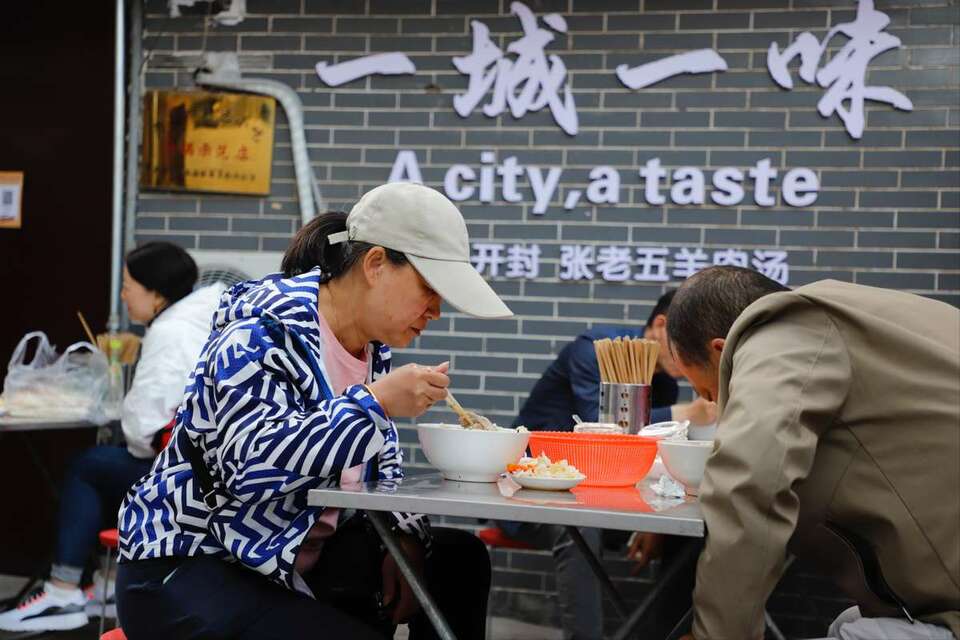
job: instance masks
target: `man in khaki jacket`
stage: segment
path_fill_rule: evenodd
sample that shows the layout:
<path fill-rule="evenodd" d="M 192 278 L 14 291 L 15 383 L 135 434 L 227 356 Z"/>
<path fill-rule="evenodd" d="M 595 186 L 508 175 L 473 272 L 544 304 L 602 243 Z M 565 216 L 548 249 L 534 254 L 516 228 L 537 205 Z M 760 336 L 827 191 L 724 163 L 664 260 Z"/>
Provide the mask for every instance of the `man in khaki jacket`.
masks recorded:
<path fill-rule="evenodd" d="M 763 638 L 763 606 L 781 576 L 788 550 L 805 547 L 797 522 L 818 524 L 810 530 L 840 532 L 876 557 L 892 613 L 865 605 L 869 598 L 857 598 L 862 611 L 846 611 L 829 631 L 836 638 L 960 638 L 960 311 L 946 304 L 904 293 L 825 280 L 790 291 L 754 271 L 732 267 L 713 267 L 689 278 L 678 292 L 668 314 L 668 333 L 677 363 L 701 396 L 720 403 L 718 436 L 701 486 L 700 499 L 708 534 L 697 568 L 692 636 L 697 640 L 749 640 Z M 835 568 L 844 565 L 823 536 L 805 542 Z M 839 579 L 843 588 L 862 584 L 848 575 Z"/>

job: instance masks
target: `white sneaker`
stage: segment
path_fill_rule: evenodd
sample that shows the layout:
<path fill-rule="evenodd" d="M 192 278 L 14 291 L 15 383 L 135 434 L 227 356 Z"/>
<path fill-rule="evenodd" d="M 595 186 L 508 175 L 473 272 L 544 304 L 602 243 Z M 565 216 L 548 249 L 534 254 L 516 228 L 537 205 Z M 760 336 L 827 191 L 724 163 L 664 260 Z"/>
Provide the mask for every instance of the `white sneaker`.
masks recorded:
<path fill-rule="evenodd" d="M 93 574 L 93 582 L 84 591 L 86 599 L 85 611 L 88 617 L 100 617 L 104 614 L 107 618 L 116 619 L 115 580 L 111 578 L 107 583 L 107 592 L 106 609 L 104 613 L 103 603 L 104 585 L 102 572 L 98 570 Z"/>
<path fill-rule="evenodd" d="M 95 587 L 97 597 L 102 597 L 103 591 L 104 576 L 102 571 L 98 569 L 93 573 L 91 587 Z M 107 599 L 112 601 L 115 597 L 115 589 L 116 585 L 114 576 L 112 575 L 107 581 Z"/>
<path fill-rule="evenodd" d="M 48 582 L 31 591 L 13 608 L 0 614 L 0 629 L 8 631 L 46 631 L 75 629 L 88 625 L 89 619 L 84 610 L 87 598 L 80 589 L 68 590 L 55 587 Z"/>

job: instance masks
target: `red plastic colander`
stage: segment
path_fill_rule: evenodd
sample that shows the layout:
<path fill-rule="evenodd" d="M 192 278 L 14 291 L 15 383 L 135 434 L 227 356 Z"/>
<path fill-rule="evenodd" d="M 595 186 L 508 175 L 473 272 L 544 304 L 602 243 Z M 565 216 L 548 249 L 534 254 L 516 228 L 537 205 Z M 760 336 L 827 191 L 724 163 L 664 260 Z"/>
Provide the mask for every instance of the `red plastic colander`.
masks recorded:
<path fill-rule="evenodd" d="M 554 462 L 564 458 L 587 477 L 580 486 L 600 486 L 613 487 L 634 485 L 648 473 L 653 464 L 657 451 L 656 440 L 635 435 L 623 434 L 597 434 L 550 431 L 531 432 L 529 447 L 533 457 L 543 452 Z"/>

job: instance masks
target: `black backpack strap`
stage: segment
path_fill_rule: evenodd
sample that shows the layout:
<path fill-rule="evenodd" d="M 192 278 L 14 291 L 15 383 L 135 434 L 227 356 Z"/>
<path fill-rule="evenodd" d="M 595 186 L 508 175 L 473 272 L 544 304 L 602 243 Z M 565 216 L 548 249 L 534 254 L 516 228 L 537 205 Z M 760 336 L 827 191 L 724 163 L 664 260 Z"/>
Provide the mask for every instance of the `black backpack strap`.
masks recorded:
<path fill-rule="evenodd" d="M 180 449 L 187 459 L 192 469 L 195 481 L 200 488 L 204 503 L 212 512 L 219 507 L 217 499 L 217 495 L 224 495 L 216 487 L 213 479 L 203 459 L 203 455 L 199 448 L 195 446 L 184 430 L 180 444 Z"/>

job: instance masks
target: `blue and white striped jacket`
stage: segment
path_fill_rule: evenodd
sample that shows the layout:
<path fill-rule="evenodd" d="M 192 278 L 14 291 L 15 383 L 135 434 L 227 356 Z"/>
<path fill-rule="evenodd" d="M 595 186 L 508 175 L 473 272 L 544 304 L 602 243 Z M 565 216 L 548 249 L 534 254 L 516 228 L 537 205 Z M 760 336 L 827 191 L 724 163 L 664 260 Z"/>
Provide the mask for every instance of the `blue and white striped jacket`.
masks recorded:
<path fill-rule="evenodd" d="M 396 427 L 361 384 L 343 391 L 331 389 L 317 323 L 320 271 L 316 270 L 285 280 L 279 273 L 258 281 L 240 283 L 224 293 L 213 319 L 213 328 L 186 389 L 170 444 L 161 452 L 149 473 L 130 489 L 119 513 L 121 561 L 206 554 L 238 562 L 292 589 L 293 564 L 301 542 L 324 508 L 307 505 L 307 490 L 338 485 L 341 470 L 365 463 L 366 479 L 394 480 L 402 477 L 402 461 Z M 217 508 L 208 509 L 185 453 L 187 438 L 200 452 L 218 491 Z M 368 382 L 387 374 L 390 367 L 390 348 L 373 342 L 367 348 Z M 424 516 L 394 513 L 399 528 L 429 543 L 429 524 Z"/>

